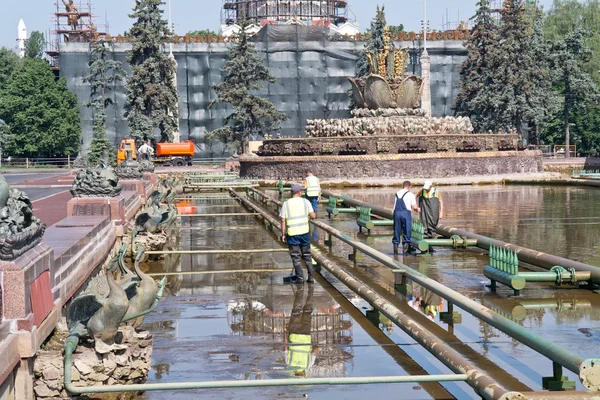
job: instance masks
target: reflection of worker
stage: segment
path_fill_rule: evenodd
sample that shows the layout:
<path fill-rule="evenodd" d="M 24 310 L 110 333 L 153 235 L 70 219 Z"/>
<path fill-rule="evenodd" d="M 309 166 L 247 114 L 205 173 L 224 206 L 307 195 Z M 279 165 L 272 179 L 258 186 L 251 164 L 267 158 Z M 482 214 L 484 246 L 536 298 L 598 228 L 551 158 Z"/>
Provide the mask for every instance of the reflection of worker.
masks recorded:
<path fill-rule="evenodd" d="M 403 253 L 407 253 L 409 249 L 409 245 L 411 237 L 412 219 L 411 210 L 417 212 L 418 208 L 416 202 L 415 195 L 410 190 L 411 184 L 408 180 L 403 183 L 403 189 L 397 192 L 395 196 L 394 213 L 394 218 L 393 222 L 394 228 L 393 244 L 394 254 L 398 255 L 398 247 L 400 242 L 400 238 L 402 235 Z"/>
<path fill-rule="evenodd" d="M 417 199 L 420 210 L 420 220 L 424 228 L 424 234 L 426 238 L 432 238 L 436 237 L 436 229 L 440 218 L 443 218 L 443 203 L 438 189 L 433 186 L 431 181 L 426 181 L 422 189 L 417 194 Z"/>
<path fill-rule="evenodd" d="M 306 376 L 307 371 L 313 366 L 318 351 L 318 347 L 311 344 L 312 317 L 313 309 L 312 299 L 313 295 L 313 285 L 308 287 L 308 296 L 302 308 L 302 300 L 304 296 L 304 287 L 296 291 L 294 295 L 294 303 L 285 338 L 287 347 L 286 362 L 289 369 L 293 371 L 296 376 Z"/>
<path fill-rule="evenodd" d="M 321 191 L 319 179 L 313 175 L 312 170 L 308 169 L 306 172 L 306 177 L 304 183 L 306 190 L 306 198 L 310 201 L 314 211 L 317 212 L 319 200 L 321 195 Z"/>
<path fill-rule="evenodd" d="M 308 274 L 307 283 L 313 283 L 312 270 L 312 257 L 310 248 L 309 221 L 309 217 L 315 219 L 316 215 L 310 203 L 307 199 L 302 198 L 302 193 L 304 189 L 303 185 L 294 184 L 291 189 L 292 197 L 283 204 L 280 214 L 281 220 L 282 240 L 288 244 L 291 258 L 295 269 L 295 275 L 292 279 L 292 282 L 300 284 L 304 283 L 304 278 L 302 269 L 301 260 L 305 262 Z"/>
<path fill-rule="evenodd" d="M 139 154 L 141 159 L 148 160 L 150 160 L 151 157 L 154 152 L 154 149 L 148 144 L 147 140 L 138 150 L 138 154 Z"/>
<path fill-rule="evenodd" d="M 434 320 L 435 318 L 443 308 L 443 298 L 436 294 L 430 290 L 423 287 L 419 287 L 413 293 L 412 305 L 410 301 L 409 302 L 412 307 L 420 311 L 431 320 Z"/>

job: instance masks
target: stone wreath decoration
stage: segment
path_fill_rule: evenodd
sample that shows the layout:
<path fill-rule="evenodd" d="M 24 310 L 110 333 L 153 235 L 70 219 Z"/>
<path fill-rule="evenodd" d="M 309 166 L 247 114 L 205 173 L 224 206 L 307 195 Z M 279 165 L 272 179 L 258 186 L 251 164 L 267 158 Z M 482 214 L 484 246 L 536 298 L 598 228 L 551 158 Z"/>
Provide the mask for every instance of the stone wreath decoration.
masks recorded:
<path fill-rule="evenodd" d="M 113 170 L 109 168 L 87 168 L 80 171 L 76 177 L 73 185 L 70 191 L 74 197 L 80 198 L 83 197 L 116 197 L 122 192 L 122 186 L 118 184 L 119 179 Z"/>
<path fill-rule="evenodd" d="M 20 190 L 9 187 L 4 177 L 0 176 L 0 260 L 8 261 L 16 259 L 35 246 L 41 241 L 45 231 L 45 224 L 33 215 L 33 207 L 31 202 L 27 195 Z"/>

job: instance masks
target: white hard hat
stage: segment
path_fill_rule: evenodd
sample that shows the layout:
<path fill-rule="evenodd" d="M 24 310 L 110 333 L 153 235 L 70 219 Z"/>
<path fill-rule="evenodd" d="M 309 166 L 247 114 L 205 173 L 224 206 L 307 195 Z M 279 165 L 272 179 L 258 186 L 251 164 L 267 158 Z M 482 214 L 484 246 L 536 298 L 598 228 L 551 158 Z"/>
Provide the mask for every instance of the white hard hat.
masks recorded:
<path fill-rule="evenodd" d="M 423 186 L 423 187 L 425 190 L 429 190 L 432 186 L 432 181 L 428 181 L 430 180 L 426 181 L 425 182 Z"/>

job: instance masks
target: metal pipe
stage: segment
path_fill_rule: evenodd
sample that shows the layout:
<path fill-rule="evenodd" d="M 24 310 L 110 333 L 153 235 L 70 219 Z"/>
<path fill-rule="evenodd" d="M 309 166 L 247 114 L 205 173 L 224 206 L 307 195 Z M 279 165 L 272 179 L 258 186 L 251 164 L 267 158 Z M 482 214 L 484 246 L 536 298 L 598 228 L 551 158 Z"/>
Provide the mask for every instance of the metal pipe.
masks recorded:
<path fill-rule="evenodd" d="M 421 325 L 367 286 L 348 274 L 340 268 L 336 266 L 317 249 L 313 248 L 313 257 L 320 265 L 328 270 L 350 288 L 366 300 L 385 315 L 410 336 L 418 342 L 443 363 L 456 373 L 467 373 L 469 377 L 467 383 L 476 390 L 483 397 L 487 399 L 523 399 L 518 392 L 509 392 L 494 380 L 478 369 L 454 350 L 453 348 L 438 337 L 428 331 Z M 229 192 L 238 198 L 248 207 L 255 211 L 260 213 L 277 229 L 281 228 L 280 223 L 259 207 L 248 200 L 237 195 L 233 190 Z M 320 228 L 326 225 L 310 221 Z"/>
<path fill-rule="evenodd" d="M 450 246 L 465 247 L 464 239 L 460 238 L 455 241 L 452 239 L 423 239 L 431 246 Z M 477 239 L 467 239 L 466 246 L 477 246 Z"/>
<path fill-rule="evenodd" d="M 377 326 L 375 325 L 355 306 L 328 281 L 321 274 L 314 274 L 314 278 L 320 285 L 341 307 L 385 352 L 389 354 L 396 363 L 407 373 L 413 375 L 424 375 L 428 372 L 410 356 Z M 433 383 L 422 383 L 422 387 L 433 399 L 448 399 L 455 398 L 446 388 L 437 382 Z"/>
<path fill-rule="evenodd" d="M 585 271 L 591 273 L 591 282 L 596 284 L 600 283 L 600 268 L 595 266 L 541 252 L 487 237 L 463 230 L 447 226 L 441 224 L 436 227 L 437 232 L 447 237 L 454 235 L 458 235 L 477 240 L 477 247 L 488 250 L 491 245 L 516 251 L 519 259 L 519 261 L 540 267 L 546 269 L 550 269 L 555 266 L 559 265 L 566 268 L 573 268 L 578 271 Z"/>
<path fill-rule="evenodd" d="M 148 314 L 154 310 L 157 306 L 159 302 L 163 295 L 165 280 L 166 282 L 166 276 L 157 284 L 158 288 L 157 293 L 156 293 L 154 302 L 148 310 L 141 312 L 122 320 L 122 322 L 126 322 Z"/>
<path fill-rule="evenodd" d="M 546 391 L 542 392 L 522 392 L 526 399 L 531 400 L 600 400 L 600 396 L 593 392 L 573 391 Z"/>
<path fill-rule="evenodd" d="M 356 241 L 339 231 L 327 225 L 317 221 L 311 221 L 312 224 L 332 235 L 372 258 L 393 269 L 406 269 L 405 275 L 418 284 L 430 290 L 490 325 L 502 331 L 557 363 L 578 374 L 584 386 L 591 390 L 600 390 L 600 360 L 592 359 L 586 359 L 563 348 L 551 342 L 510 320 L 430 278 L 396 261 L 387 255 L 376 250 L 367 245 Z"/>
<path fill-rule="evenodd" d="M 275 272 L 287 270 L 288 269 L 276 268 L 269 269 L 249 269 L 227 270 L 201 271 L 183 271 L 179 272 L 159 273 L 152 273 L 146 274 L 149 276 L 168 276 L 191 275 L 225 274 L 228 273 L 246 273 L 269 272 Z"/>
<path fill-rule="evenodd" d="M 421 325 L 373 291 L 370 287 L 362 283 L 322 255 L 319 250 L 313 248 L 313 256 L 316 261 L 349 288 L 366 300 L 374 307 L 382 313 L 416 341 L 425 348 L 446 366 L 457 373 L 463 373 L 468 375 L 467 383 L 472 387 L 485 399 L 515 399 L 524 398 L 517 392 L 509 392 L 459 354 L 449 345 L 428 331 Z"/>
<path fill-rule="evenodd" d="M 194 254 L 244 254 L 267 253 L 276 253 L 289 252 L 289 250 L 284 248 L 276 248 L 272 249 L 255 249 L 237 250 L 233 249 L 225 250 L 227 249 L 217 250 L 172 250 L 150 251 L 146 251 L 145 254 L 152 255 L 175 254 L 187 254 L 185 255 Z"/>
<path fill-rule="evenodd" d="M 215 217 L 236 216 L 252 216 L 259 215 L 256 213 L 219 213 L 209 214 L 211 213 L 203 214 L 188 214 L 180 213 L 182 214 L 177 214 L 178 216 L 185 217 Z"/>

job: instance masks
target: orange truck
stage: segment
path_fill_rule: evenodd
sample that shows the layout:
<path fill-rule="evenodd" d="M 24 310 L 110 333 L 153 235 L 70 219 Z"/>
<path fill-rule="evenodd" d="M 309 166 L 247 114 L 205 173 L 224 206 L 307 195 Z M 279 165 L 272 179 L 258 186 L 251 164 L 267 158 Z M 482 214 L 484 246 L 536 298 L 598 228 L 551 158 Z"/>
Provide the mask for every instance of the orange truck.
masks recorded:
<path fill-rule="evenodd" d="M 155 153 L 151 160 L 152 162 L 168 166 L 179 166 L 192 165 L 192 161 L 195 154 L 195 145 L 191 140 L 179 143 L 157 143 L 155 147 Z M 118 149 L 117 160 L 118 164 L 120 164 L 127 159 L 127 152 L 130 151 L 133 159 L 137 159 L 137 150 L 134 139 L 123 139 Z"/>

